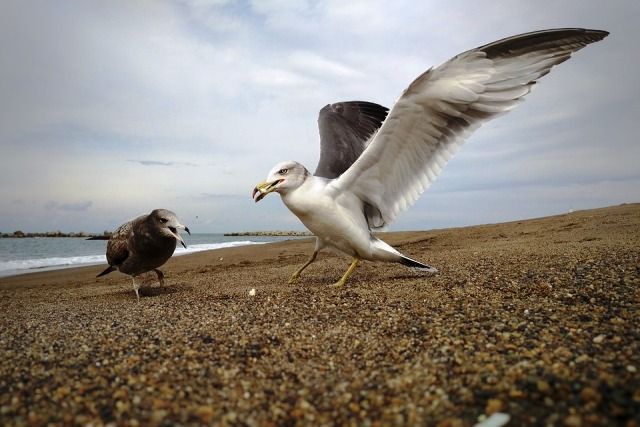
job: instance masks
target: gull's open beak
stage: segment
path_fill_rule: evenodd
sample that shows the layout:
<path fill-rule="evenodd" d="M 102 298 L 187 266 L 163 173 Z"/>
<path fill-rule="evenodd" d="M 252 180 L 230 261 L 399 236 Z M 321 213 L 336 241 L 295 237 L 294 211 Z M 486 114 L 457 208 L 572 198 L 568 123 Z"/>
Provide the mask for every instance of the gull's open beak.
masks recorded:
<path fill-rule="evenodd" d="M 279 179 L 272 182 L 263 181 L 256 186 L 253 191 L 252 196 L 256 203 L 263 199 L 266 195 L 272 192 L 276 189 L 277 185 L 283 181 L 283 179 Z M 256 196 L 257 193 L 257 198 Z"/>
<path fill-rule="evenodd" d="M 176 240 L 180 242 L 185 249 L 187 248 L 187 247 L 184 241 L 178 232 L 177 229 L 183 229 L 190 235 L 191 235 L 190 230 L 185 226 L 181 224 L 177 224 L 175 228 L 173 227 L 169 227 L 170 230 L 176 239 Z"/>

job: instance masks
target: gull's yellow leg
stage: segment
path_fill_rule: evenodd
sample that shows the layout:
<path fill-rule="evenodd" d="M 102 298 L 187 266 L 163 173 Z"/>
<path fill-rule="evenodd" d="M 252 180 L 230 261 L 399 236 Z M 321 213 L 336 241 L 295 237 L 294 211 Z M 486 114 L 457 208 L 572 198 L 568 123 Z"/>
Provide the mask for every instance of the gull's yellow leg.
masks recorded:
<path fill-rule="evenodd" d="M 314 262 L 317 256 L 318 252 L 319 251 L 314 251 L 310 258 L 308 259 L 306 263 L 299 268 L 291 277 L 288 282 L 290 284 L 296 283 L 298 280 L 303 270 L 307 268 L 310 264 Z"/>
<path fill-rule="evenodd" d="M 359 264 L 360 260 L 359 258 L 354 257 L 352 262 L 351 264 L 345 273 L 342 277 L 340 277 L 342 278 L 332 285 L 334 287 L 343 287 L 350 276 Z"/>

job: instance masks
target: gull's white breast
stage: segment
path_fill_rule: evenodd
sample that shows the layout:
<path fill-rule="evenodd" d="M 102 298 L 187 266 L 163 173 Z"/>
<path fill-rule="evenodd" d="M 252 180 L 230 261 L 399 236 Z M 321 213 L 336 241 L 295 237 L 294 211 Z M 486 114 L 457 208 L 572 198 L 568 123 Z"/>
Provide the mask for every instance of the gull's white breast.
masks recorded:
<path fill-rule="evenodd" d="M 353 256 L 357 255 L 365 259 L 371 257 L 371 236 L 363 213 L 362 202 L 356 195 L 349 191 L 345 191 L 337 195 L 327 190 L 327 184 L 331 181 L 310 175 L 300 187 L 281 195 L 284 203 L 301 221 L 309 230 L 327 245 L 347 254 Z"/>

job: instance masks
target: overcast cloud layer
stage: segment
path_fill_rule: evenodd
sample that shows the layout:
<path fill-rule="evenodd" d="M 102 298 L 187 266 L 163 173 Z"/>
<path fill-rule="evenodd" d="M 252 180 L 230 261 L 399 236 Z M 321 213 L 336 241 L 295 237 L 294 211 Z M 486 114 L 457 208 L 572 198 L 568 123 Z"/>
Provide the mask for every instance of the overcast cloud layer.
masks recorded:
<path fill-rule="evenodd" d="M 611 31 L 607 40 L 587 47 L 545 77 L 520 107 L 477 131 L 413 208 L 401 216 L 391 229 L 423 229 L 513 220 L 640 200 L 640 148 L 637 138 L 640 115 L 640 58 L 638 54 L 640 1 L 507 1 L 485 2 L 451 1 L 232 1 L 218 0 L 82 2 L 1 1 L 0 7 L 0 230 L 100 231 L 113 229 L 125 220 L 158 207 L 173 209 L 194 232 L 303 228 L 275 195 L 255 206 L 250 196 L 252 188 L 280 160 L 298 160 L 313 171 L 319 155 L 317 113 L 326 103 L 359 99 L 391 106 L 403 89 L 419 74 L 461 52 L 512 34 L 555 27 L 586 27 Z"/>

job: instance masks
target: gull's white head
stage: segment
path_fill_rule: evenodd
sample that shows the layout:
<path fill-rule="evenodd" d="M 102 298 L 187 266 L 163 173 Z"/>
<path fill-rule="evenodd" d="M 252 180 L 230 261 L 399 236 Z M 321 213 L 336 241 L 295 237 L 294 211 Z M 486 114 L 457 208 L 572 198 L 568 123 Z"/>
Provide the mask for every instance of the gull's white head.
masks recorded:
<path fill-rule="evenodd" d="M 268 175 L 266 180 L 260 183 L 254 188 L 252 195 L 256 203 L 273 191 L 284 194 L 297 188 L 303 183 L 310 174 L 306 168 L 298 162 L 292 161 L 286 161 L 278 164 L 272 168 Z"/>
<path fill-rule="evenodd" d="M 148 219 L 156 229 L 158 229 L 160 233 L 166 236 L 174 238 L 186 248 L 186 244 L 178 232 L 178 229 L 183 229 L 190 235 L 190 230 L 185 225 L 181 224 L 176 215 L 176 214 L 169 210 L 163 209 L 155 209 L 149 215 Z"/>

